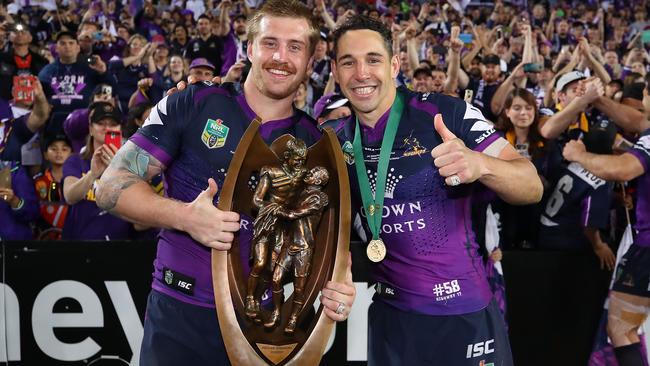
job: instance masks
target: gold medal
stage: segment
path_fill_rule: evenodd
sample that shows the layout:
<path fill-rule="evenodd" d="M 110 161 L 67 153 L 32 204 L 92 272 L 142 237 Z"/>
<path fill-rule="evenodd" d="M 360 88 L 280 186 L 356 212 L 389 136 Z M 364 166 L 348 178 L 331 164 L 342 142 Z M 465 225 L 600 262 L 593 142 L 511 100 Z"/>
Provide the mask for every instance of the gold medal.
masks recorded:
<path fill-rule="evenodd" d="M 368 213 L 370 216 L 374 215 L 375 211 L 375 206 L 376 205 L 372 204 L 368 206 Z"/>
<path fill-rule="evenodd" d="M 369 259 L 373 262 L 377 263 L 381 261 L 385 258 L 386 254 L 386 247 L 381 239 L 374 239 L 369 242 L 367 249 L 367 255 Z"/>

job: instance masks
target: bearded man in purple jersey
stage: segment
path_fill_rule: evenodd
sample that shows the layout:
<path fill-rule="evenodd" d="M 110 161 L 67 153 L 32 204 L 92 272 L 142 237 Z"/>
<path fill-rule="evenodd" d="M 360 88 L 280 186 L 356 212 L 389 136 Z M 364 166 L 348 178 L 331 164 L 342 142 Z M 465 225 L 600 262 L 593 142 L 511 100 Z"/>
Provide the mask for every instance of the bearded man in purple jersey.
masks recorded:
<path fill-rule="evenodd" d="M 351 104 L 353 113 L 349 118 L 334 122 L 346 159 L 350 176 L 355 222 L 362 223 L 358 234 L 369 242 L 367 249 L 372 279 L 378 283 L 369 314 L 368 365 L 443 365 L 448 366 L 513 365 L 505 327 L 489 289 L 471 224 L 472 189 L 478 181 L 493 190 L 504 200 L 513 204 L 530 204 L 541 200 L 542 185 L 533 165 L 518 154 L 510 144 L 500 137 L 478 109 L 460 99 L 438 94 L 422 94 L 395 87 L 394 80 L 400 69 L 399 56 L 393 55 L 391 33 L 380 22 L 357 15 L 334 31 L 333 75 Z"/>
<path fill-rule="evenodd" d="M 596 176 L 609 181 L 629 181 L 637 178 L 636 219 L 634 241 L 619 263 L 614 276 L 614 283 L 609 298 L 607 333 L 614 347 L 615 356 L 620 366 L 645 366 L 638 333 L 639 328 L 650 313 L 650 122 L 645 119 L 638 119 L 635 126 L 626 125 L 628 132 L 640 133 L 640 137 L 632 148 L 622 155 L 609 155 L 587 153 L 584 143 L 579 140 L 572 140 L 564 147 L 563 156 L 569 161 L 577 163 Z"/>
<path fill-rule="evenodd" d="M 119 151 L 104 174 L 97 190 L 98 205 L 109 212 L 148 226 L 162 228 L 159 238 L 152 287 L 147 307 L 140 358 L 140 365 L 225 365 L 229 363 L 217 321 L 212 284 L 210 249 L 228 250 L 238 230 L 242 242 L 252 238 L 252 219 L 234 212 L 222 211 L 216 208 L 217 184 L 223 184 L 230 161 L 239 142 L 251 121 L 261 120 L 260 135 L 268 144 L 287 132 L 311 145 L 321 136 L 310 117 L 292 107 L 292 102 L 299 85 L 305 78 L 320 33 L 308 8 L 296 0 L 272 0 L 265 3 L 249 20 L 247 55 L 252 64 L 249 77 L 241 87 L 227 82 L 217 87 L 207 83 L 195 84 L 162 99 L 152 111 L 143 126 Z M 328 317 L 338 321 L 346 319 L 355 296 L 349 261 L 346 283 L 328 282 L 322 291 L 321 302 Z M 147 183 L 148 179 L 163 172 L 165 181 L 165 197 L 156 195 Z"/>

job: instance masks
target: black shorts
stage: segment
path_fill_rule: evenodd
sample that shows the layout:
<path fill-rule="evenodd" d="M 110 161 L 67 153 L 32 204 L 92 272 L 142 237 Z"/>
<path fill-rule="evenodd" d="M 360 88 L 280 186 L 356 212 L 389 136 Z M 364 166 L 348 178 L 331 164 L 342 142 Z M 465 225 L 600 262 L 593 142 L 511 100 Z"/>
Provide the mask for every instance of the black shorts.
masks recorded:
<path fill-rule="evenodd" d="M 140 366 L 158 366 L 199 365 L 221 366 L 230 365 L 221 335 L 215 308 L 207 308 L 185 303 L 162 293 L 152 290 L 149 296 L 145 317 L 143 338 L 140 355 Z"/>
<path fill-rule="evenodd" d="M 644 247 L 633 244 L 624 255 L 618 265 L 616 270 L 613 290 L 620 292 L 643 297 L 650 298 L 650 247 Z"/>
<path fill-rule="evenodd" d="M 452 366 L 512 366 L 513 362 L 508 338 L 503 319 L 494 300 L 484 309 L 469 314 L 442 316 L 435 316 L 405 312 L 379 301 L 372 302 L 369 312 L 368 366 L 400 366 L 404 365 L 415 366 L 421 365 Z"/>

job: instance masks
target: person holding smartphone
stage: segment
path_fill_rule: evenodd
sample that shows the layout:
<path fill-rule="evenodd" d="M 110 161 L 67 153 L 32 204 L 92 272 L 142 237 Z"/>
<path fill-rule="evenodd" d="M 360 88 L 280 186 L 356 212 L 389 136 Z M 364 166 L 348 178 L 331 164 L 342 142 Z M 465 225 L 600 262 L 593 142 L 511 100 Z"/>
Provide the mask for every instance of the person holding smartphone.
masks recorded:
<path fill-rule="evenodd" d="M 32 35 L 28 27 L 22 24 L 17 24 L 11 28 L 8 37 L 11 42 L 11 46 L 7 52 L 0 52 L 0 70 L 4 70 L 0 74 L 0 97 L 6 100 L 12 99 L 12 88 L 14 76 L 21 75 L 38 75 L 39 71 L 48 64 L 47 60 L 36 52 L 31 51 L 29 47 L 33 39 Z"/>
<path fill-rule="evenodd" d="M 119 240 L 130 239 L 131 224 L 100 209 L 95 203 L 95 188 L 96 182 L 102 175 L 121 145 L 121 133 L 122 117 L 113 105 L 103 102 L 97 102 L 90 106 L 89 123 L 89 135 L 85 146 L 81 153 L 72 155 L 66 160 L 63 166 L 63 192 L 65 200 L 70 206 L 63 226 L 62 239 L 67 240 Z"/>

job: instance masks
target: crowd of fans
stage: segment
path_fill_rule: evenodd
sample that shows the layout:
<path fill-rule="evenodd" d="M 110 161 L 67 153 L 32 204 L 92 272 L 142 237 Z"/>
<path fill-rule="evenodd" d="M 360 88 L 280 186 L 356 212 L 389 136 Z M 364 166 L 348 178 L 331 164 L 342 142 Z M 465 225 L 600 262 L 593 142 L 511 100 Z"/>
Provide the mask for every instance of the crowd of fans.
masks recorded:
<path fill-rule="evenodd" d="M 484 236 L 486 226 L 497 226 L 501 247 L 576 249 L 591 248 L 609 270 L 615 262 L 611 247 L 627 223 L 625 212 L 633 206 L 634 182 L 622 185 L 603 181 L 562 158 L 562 147 L 570 139 L 581 139 L 590 152 L 619 153 L 630 147 L 636 137 L 625 128 L 650 113 L 647 71 L 650 64 L 650 25 L 647 1 L 415 1 L 307 0 L 322 25 L 321 38 L 316 47 L 312 67 L 295 97 L 295 107 L 312 115 L 319 125 L 351 114 L 348 102 L 338 91 L 331 73 L 330 56 L 333 45 L 329 34 L 351 14 L 362 13 L 381 20 L 393 31 L 393 51 L 400 57 L 401 69 L 395 83 L 418 92 L 456 95 L 477 107 L 521 154 L 535 163 L 547 191 L 541 204 L 514 208 L 501 202 L 487 191 L 476 205 L 476 232 L 482 241 L 495 241 Z M 120 146 L 145 121 L 151 107 L 180 81 L 240 82 L 248 76 L 246 19 L 262 1 L 252 0 L 229 1 L 162 0 L 157 3 L 128 1 L 28 1 L 17 1 L 0 6 L 0 223 L 0 240 L 63 239 L 78 240 L 117 240 L 153 237 L 155 230 L 134 226 L 99 209 L 94 202 L 94 186 Z M 152 189 L 162 192 L 162 177 L 151 182 Z M 494 260 L 500 253 L 493 247 Z"/>

